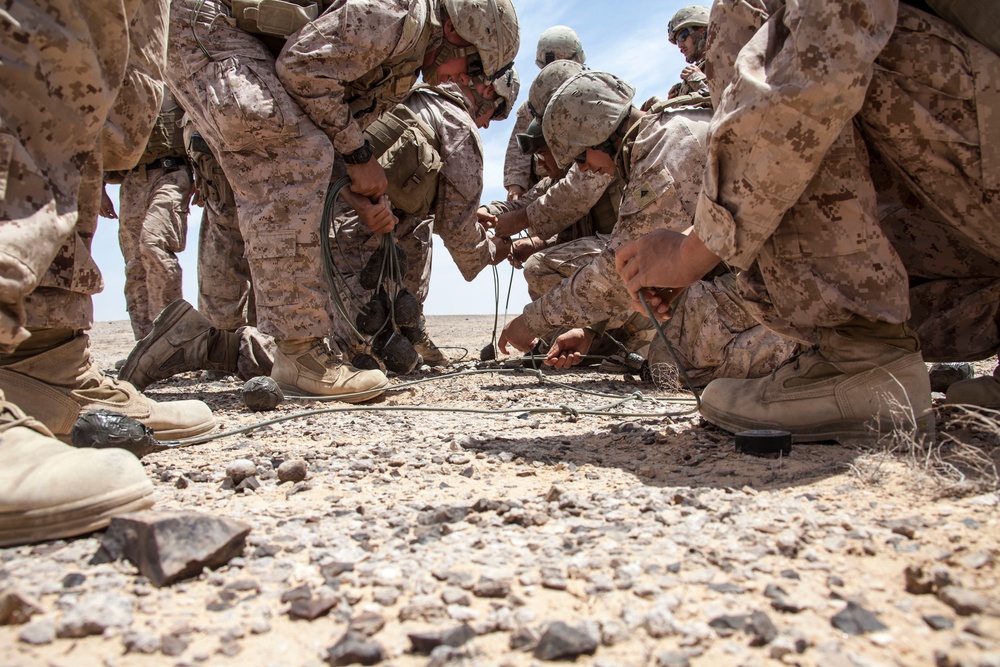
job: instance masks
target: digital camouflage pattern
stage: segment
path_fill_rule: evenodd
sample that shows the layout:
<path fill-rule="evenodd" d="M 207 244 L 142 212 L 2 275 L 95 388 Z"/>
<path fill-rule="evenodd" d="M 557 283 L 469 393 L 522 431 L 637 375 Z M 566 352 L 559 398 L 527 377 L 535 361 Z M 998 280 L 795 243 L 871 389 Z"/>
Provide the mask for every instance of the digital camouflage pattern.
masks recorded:
<path fill-rule="evenodd" d="M 938 265 L 929 280 L 959 280 L 995 278 L 1000 246 L 993 229 L 999 213 L 997 149 L 985 137 L 997 136 L 999 58 L 942 20 L 891 0 L 826 3 L 809 0 L 792 4 L 723 0 L 714 5 L 710 29 L 707 71 L 717 110 L 711 125 L 706 184 L 695 218 L 695 232 L 710 249 L 732 265 L 749 270 L 741 275 L 740 288 L 758 318 L 772 328 L 805 341 L 818 342 L 823 329 L 841 325 L 856 317 L 890 323 L 907 322 L 927 336 L 944 316 L 961 319 L 962 303 L 934 299 L 952 288 L 926 283 L 915 288 L 912 320 L 907 270 L 917 277 L 928 265 Z M 995 300 L 991 311 L 972 298 L 966 321 L 982 334 L 975 341 L 926 338 L 928 357 L 982 355 L 983 335 L 996 342 Z M 950 241 L 943 249 L 920 242 L 917 248 L 894 247 L 879 226 L 878 198 L 891 197 L 896 185 L 902 185 L 925 208 L 912 214 L 905 204 L 894 209 L 892 224 L 910 238 L 933 239 L 944 225 Z M 873 161 L 885 165 L 887 177 L 874 183 L 869 168 Z M 957 282 L 954 294 L 969 293 L 968 285 Z M 810 62 L 809 70 L 799 71 L 796 62 Z M 980 349 L 956 350 L 963 343 Z"/>
<path fill-rule="evenodd" d="M 198 245 L 198 311 L 218 328 L 232 330 L 247 324 L 256 326 L 257 319 L 254 306 L 249 265 L 245 256 L 245 244 L 239 228 L 233 191 L 221 167 L 203 140 L 195 142 L 196 127 L 188 121 L 184 127 L 185 144 L 195 178 L 195 185 L 202 201 L 203 211 L 200 223 Z"/>
<path fill-rule="evenodd" d="M 523 275 L 526 282 L 530 298 L 534 301 L 555 289 L 564 279 L 572 277 L 576 272 L 594 260 L 602 251 L 610 238 L 610 234 L 594 234 L 548 247 L 534 252 L 523 264 Z"/>
<path fill-rule="evenodd" d="M 540 166 L 536 162 L 533 155 L 527 155 L 521 152 L 516 138 L 517 134 L 525 132 L 532 119 L 531 113 L 526 101 L 517 108 L 515 122 L 508 143 L 505 155 L 503 178 L 503 184 L 505 189 L 515 185 L 520 187 L 526 192 L 541 178 L 537 171 Z"/>
<path fill-rule="evenodd" d="M 423 31 L 437 9 L 436 3 L 399 0 L 384 2 L 355 1 L 338 3 L 290 38 L 282 52 L 280 66 L 261 40 L 236 28 L 222 5 L 191 0 L 177 0 L 172 4 L 168 83 L 208 143 L 232 185 L 254 285 L 258 323 L 261 331 L 279 340 L 323 337 L 330 330 L 328 290 L 321 267 L 319 228 L 325 191 L 334 167 L 334 149 L 349 153 L 362 145 L 361 129 L 375 114 L 399 100 L 407 91 L 392 90 L 367 114 L 353 120 L 343 96 L 346 85 L 388 58 L 422 57 L 423 37 L 440 40 L 440 28 L 433 28 L 429 37 Z M 329 34 L 340 34 L 344 39 L 328 40 Z M 316 72 L 337 73 L 333 76 L 317 76 Z M 416 25 L 410 17 L 411 9 L 419 21 Z"/>
<path fill-rule="evenodd" d="M 183 296 L 182 271 L 177 255 L 186 245 L 188 206 L 191 184 L 191 170 L 185 163 L 173 168 L 153 167 L 153 161 L 168 158 L 186 159 L 181 131 L 179 107 L 168 91 L 164 96 L 159 115 L 143 155 L 150 162 L 141 164 L 126 174 L 120 187 L 119 242 L 125 263 L 124 293 L 131 324 L 136 340 L 143 338 L 151 331 L 153 319 L 168 305 Z"/>
<path fill-rule="evenodd" d="M 188 206 L 191 183 L 190 171 L 186 165 L 176 169 L 146 169 L 141 167 L 131 171 L 126 175 L 120 189 L 119 242 L 125 261 L 125 278 L 124 291 L 131 324 L 136 340 L 141 339 L 150 332 L 153 320 L 166 306 L 183 296 L 182 271 L 177 255 L 184 250 L 186 245 Z"/>
<path fill-rule="evenodd" d="M 0 256 L 0 351 L 10 351 L 28 336 L 27 328 L 62 327 L 84 329 L 92 324 L 91 294 L 101 289 L 100 274 L 88 253 L 99 208 L 102 168 L 98 145 L 99 136 L 121 86 L 129 56 L 130 26 L 141 4 L 135 0 L 121 3 L 86 2 L 55 0 L 30 0 L 10 4 L 5 10 L 13 20 L 2 22 L 3 42 L 19 46 L 7 53 L 0 67 L 0 84 L 5 92 L 0 98 Z M 141 36 L 135 33 L 133 51 L 142 48 Z M 36 67 L 44 68 L 45 78 L 35 76 Z M 141 5 L 153 12 L 152 2 Z M 145 136 L 131 139 L 145 144 Z"/>

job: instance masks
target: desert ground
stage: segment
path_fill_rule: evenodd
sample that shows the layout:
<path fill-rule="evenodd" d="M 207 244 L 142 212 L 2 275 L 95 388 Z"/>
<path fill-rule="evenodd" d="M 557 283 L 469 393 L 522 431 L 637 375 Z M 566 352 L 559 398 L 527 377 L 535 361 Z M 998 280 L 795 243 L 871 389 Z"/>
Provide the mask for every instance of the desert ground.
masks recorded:
<path fill-rule="evenodd" d="M 479 350 L 490 340 L 493 316 L 429 317 L 430 335 L 453 358 L 468 355 L 445 370 L 427 369 L 393 380 L 389 392 L 369 405 L 287 400 L 270 412 L 252 413 L 241 401 L 239 380 L 191 372 L 150 386 L 146 394 L 158 400 L 201 398 L 214 409 L 221 433 L 277 417 L 307 414 L 201 444 L 145 455 L 143 463 L 156 488 L 156 511 L 191 512 L 243 522 L 250 530 L 243 550 L 224 565 L 158 588 L 129 561 L 93 562 L 103 534 L 0 550 L 0 666 L 315 665 L 334 664 L 529 666 L 564 661 L 603 667 L 778 664 L 835 667 L 881 665 L 1000 666 L 1000 519 L 996 469 L 1000 454 L 997 422 L 941 407 L 935 445 L 917 445 L 899 432 L 868 445 L 795 445 L 790 455 L 768 459 L 736 452 L 732 436 L 699 420 L 689 394 L 668 392 L 633 376 L 592 367 L 567 372 L 526 370 L 521 364 L 479 362 Z M 127 322 L 101 322 L 92 333 L 95 360 L 110 373 L 133 345 Z M 277 469 L 294 461 L 306 479 L 282 482 Z M 235 485 L 232 475 L 248 466 L 255 483 Z"/>

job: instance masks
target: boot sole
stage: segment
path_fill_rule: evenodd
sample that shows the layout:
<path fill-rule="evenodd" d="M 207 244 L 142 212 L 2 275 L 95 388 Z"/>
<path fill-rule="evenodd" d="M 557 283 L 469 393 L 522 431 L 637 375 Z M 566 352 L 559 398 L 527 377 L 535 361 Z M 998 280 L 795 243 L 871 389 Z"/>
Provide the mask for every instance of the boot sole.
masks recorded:
<path fill-rule="evenodd" d="M 154 503 L 152 483 L 147 481 L 94 498 L 89 498 L 71 503 L 23 512 L 0 513 L 0 548 L 81 535 L 106 527 L 114 516 L 150 508 Z"/>
<path fill-rule="evenodd" d="M 185 301 L 179 300 L 167 306 L 157 317 L 149 334 L 140 340 L 126 358 L 118 373 L 118 379 L 132 383 L 140 392 L 157 380 L 153 379 L 140 385 L 131 378 L 139 359 L 155 342 L 159 340 L 158 329 L 168 330 L 193 307 Z"/>
<path fill-rule="evenodd" d="M 879 418 L 877 429 L 873 428 L 875 421 L 871 420 L 860 424 L 855 421 L 838 420 L 826 423 L 795 427 L 786 424 L 757 421 L 747 422 L 714 412 L 711 407 L 702 405 L 700 411 L 702 418 L 714 425 L 732 433 L 750 430 L 768 429 L 790 431 L 793 443 L 805 443 L 829 441 L 875 443 L 881 437 L 897 429 L 898 424 L 889 419 Z M 934 439 L 936 422 L 933 411 L 917 420 L 916 436 Z"/>
<path fill-rule="evenodd" d="M 300 397 L 333 398 L 340 401 L 353 404 L 365 402 L 381 395 L 389 385 L 388 379 L 386 382 L 379 386 L 366 391 L 340 395 L 334 394 L 315 394 L 307 392 L 296 386 L 277 382 L 278 386 L 285 395 L 289 397 Z"/>

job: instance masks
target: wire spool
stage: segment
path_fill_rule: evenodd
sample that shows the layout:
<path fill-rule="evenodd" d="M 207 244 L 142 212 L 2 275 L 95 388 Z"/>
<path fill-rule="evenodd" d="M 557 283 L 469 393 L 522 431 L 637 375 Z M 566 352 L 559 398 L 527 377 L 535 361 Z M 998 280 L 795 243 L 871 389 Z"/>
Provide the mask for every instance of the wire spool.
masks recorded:
<path fill-rule="evenodd" d="M 284 395 L 276 381 L 267 376 L 260 376 L 251 379 L 245 383 L 241 391 L 242 398 L 246 407 L 254 411 L 267 411 L 275 409 L 284 399 Z"/>
<path fill-rule="evenodd" d="M 735 434 L 736 451 L 759 456 L 769 456 L 790 455 L 792 446 L 792 435 L 789 431 L 766 429 L 742 431 Z"/>
<path fill-rule="evenodd" d="M 77 419 L 72 428 L 70 436 L 71 444 L 79 448 L 118 448 L 127 450 L 139 458 L 160 449 L 151 429 L 133 418 L 118 413 L 105 410 L 88 411 Z"/>

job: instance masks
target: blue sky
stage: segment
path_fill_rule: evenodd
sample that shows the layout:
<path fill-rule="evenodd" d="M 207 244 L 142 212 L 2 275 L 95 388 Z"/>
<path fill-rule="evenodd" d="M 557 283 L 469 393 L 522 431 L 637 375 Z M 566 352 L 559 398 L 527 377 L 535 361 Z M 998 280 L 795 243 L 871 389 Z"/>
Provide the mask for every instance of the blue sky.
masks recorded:
<path fill-rule="evenodd" d="M 580 35 L 590 68 L 615 73 L 637 88 L 636 100 L 640 103 L 654 94 L 665 95 L 685 64 L 676 47 L 667 40 L 666 25 L 675 11 L 688 3 L 680 1 L 628 0 L 617 2 L 599 2 L 579 0 L 514 0 L 521 27 L 521 49 L 515 61 L 522 83 L 518 104 L 525 99 L 531 82 L 539 70 L 534 63 L 537 38 L 546 29 L 555 25 L 568 25 Z M 474 282 L 466 283 L 436 236 L 430 293 L 425 304 L 425 314 L 432 315 L 486 314 L 494 311 L 494 288 L 492 272 L 487 267 Z M 95 319 L 99 321 L 127 319 L 123 290 L 124 266 L 117 239 L 117 221 L 101 218 L 94 241 L 94 254 L 104 276 L 106 290 L 94 297 Z M 493 124 L 482 133 L 486 160 L 484 179 L 484 201 L 505 198 L 502 182 L 503 160 L 514 117 L 507 121 Z M 196 278 L 197 239 L 201 210 L 193 206 L 189 220 L 187 248 L 180 256 L 184 272 L 184 296 L 194 303 L 197 297 Z M 514 279 L 509 308 L 511 318 L 530 300 L 521 274 L 505 263 L 499 266 L 502 313 L 512 272 Z M 109 193 L 117 206 L 117 186 L 110 186 Z"/>

